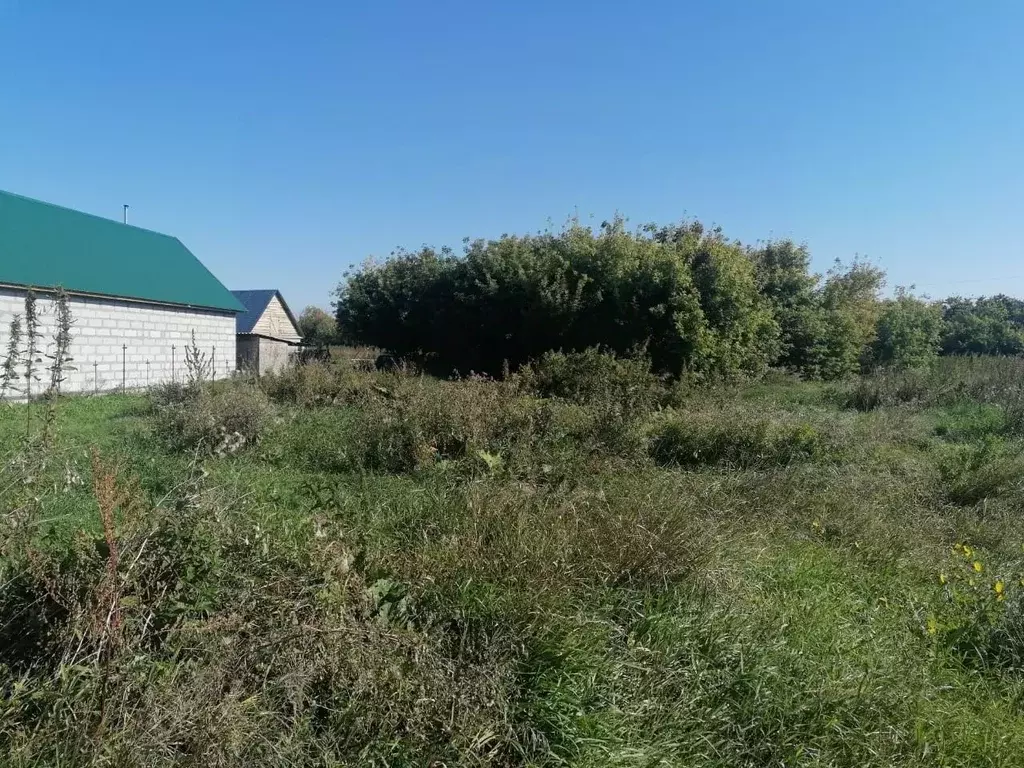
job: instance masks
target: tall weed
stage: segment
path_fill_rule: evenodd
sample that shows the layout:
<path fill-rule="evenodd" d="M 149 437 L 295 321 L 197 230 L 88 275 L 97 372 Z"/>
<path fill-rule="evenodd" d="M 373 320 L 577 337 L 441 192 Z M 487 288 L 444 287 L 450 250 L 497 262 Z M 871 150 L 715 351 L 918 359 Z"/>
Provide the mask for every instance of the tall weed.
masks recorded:
<path fill-rule="evenodd" d="M 812 423 L 783 414 L 768 416 L 758 413 L 712 411 L 681 413 L 669 411 L 652 421 L 647 430 L 650 454 L 656 463 L 663 466 L 692 466 L 721 464 L 738 468 L 780 465 L 835 457 L 838 448 Z"/>

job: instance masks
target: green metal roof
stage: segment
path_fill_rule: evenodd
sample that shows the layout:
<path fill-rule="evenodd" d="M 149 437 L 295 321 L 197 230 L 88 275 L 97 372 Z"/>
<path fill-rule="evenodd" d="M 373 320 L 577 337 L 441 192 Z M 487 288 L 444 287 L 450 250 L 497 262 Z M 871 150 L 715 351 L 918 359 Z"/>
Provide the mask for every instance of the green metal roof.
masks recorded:
<path fill-rule="evenodd" d="M 241 312 L 245 309 L 224 285 L 219 282 L 177 238 L 6 192 L 0 191 L 0 284 L 48 288 L 63 287 L 66 291 Z"/>

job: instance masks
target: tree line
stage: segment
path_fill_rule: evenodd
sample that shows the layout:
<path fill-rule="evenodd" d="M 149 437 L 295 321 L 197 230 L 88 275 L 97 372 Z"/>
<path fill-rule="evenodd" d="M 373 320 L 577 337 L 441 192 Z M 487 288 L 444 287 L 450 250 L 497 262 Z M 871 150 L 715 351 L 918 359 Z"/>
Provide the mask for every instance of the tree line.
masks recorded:
<path fill-rule="evenodd" d="M 377 347 L 438 372 L 501 374 L 551 350 L 579 350 L 597 347 L 622 355 L 645 354 L 655 371 L 671 375 L 726 376 L 760 373 L 770 367 L 784 367 L 813 378 L 833 379 L 878 366 L 920 366 L 940 354 L 1018 354 L 1024 351 L 1024 303 L 1008 297 L 928 301 L 899 288 L 891 298 L 882 298 L 885 272 L 861 259 L 819 275 L 812 272 L 808 248 L 786 239 L 748 247 L 694 221 L 628 230 L 620 218 L 593 229 L 573 222 L 558 232 L 467 241 L 462 255 L 448 249 L 399 250 L 382 263 L 369 262 L 345 275 L 336 292 L 336 335 L 346 343 Z"/>

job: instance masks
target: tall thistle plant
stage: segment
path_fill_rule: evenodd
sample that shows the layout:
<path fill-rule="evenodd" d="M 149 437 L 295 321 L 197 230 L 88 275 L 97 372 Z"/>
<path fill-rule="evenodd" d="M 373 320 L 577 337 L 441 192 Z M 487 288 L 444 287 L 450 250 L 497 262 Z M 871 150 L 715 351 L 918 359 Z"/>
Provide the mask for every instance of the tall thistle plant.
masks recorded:
<path fill-rule="evenodd" d="M 72 338 L 71 330 L 74 322 L 67 294 L 63 289 L 58 289 L 54 300 L 55 317 L 52 353 L 45 355 L 49 361 L 50 379 L 46 394 L 47 403 L 42 438 L 44 446 L 52 441 L 56 424 L 57 410 L 57 401 L 61 385 L 65 380 L 67 372 L 74 370 L 70 353 Z"/>
<path fill-rule="evenodd" d="M 32 381 L 39 381 L 38 366 L 42 361 L 39 351 L 40 334 L 37 298 L 33 290 L 29 289 L 26 294 L 24 320 L 25 327 L 24 370 L 25 385 L 24 392 L 29 407 L 26 408 L 27 419 L 26 436 L 30 435 L 31 429 L 31 411 Z"/>
<path fill-rule="evenodd" d="M 20 359 L 20 350 L 22 330 L 22 318 L 20 314 L 16 314 L 11 321 L 9 328 L 9 336 L 6 351 L 0 376 L 0 398 L 7 396 L 8 392 L 17 391 L 18 388 L 16 384 Z"/>
<path fill-rule="evenodd" d="M 23 359 L 26 397 L 30 399 L 31 395 L 32 382 L 39 380 L 37 366 L 43 362 L 40 356 L 39 345 L 41 334 L 39 328 L 39 320 L 37 298 L 34 291 L 30 289 L 26 294 L 24 308 L 25 347 Z"/>
<path fill-rule="evenodd" d="M 191 343 L 185 347 L 185 359 L 189 385 L 194 389 L 198 389 L 203 383 L 212 376 L 212 362 L 209 356 L 200 349 L 196 341 L 195 331 L 193 328 L 191 336 Z"/>

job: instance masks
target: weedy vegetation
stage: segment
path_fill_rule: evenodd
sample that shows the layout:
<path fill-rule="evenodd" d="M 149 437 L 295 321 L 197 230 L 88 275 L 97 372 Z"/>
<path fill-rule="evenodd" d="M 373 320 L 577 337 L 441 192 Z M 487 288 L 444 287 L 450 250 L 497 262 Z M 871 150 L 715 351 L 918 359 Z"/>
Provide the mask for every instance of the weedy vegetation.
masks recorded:
<path fill-rule="evenodd" d="M 472 244 L 465 261 L 427 251 L 355 275 L 339 309 L 367 344 L 406 360 L 367 371 L 368 353 L 319 359 L 273 376 L 211 381 L 200 350 L 190 351 L 187 381 L 139 395 L 60 397 L 61 361 L 43 400 L 0 404 L 0 764 L 14 766 L 743 766 L 1015 766 L 1024 752 L 1024 361 L 1015 357 L 1009 300 L 958 301 L 942 312 L 904 294 L 878 301 L 879 273 L 864 264 L 812 279 L 804 250 L 783 242 L 750 251 L 694 226 L 629 233 L 614 222 L 597 235 L 580 232 Z M 4 389 L 29 389 L 25 355 L 66 355 L 73 346 L 21 329 L 27 310 L 5 341 Z M 312 314 L 326 350 L 338 331 Z M 466 347 L 448 338 L 448 323 L 469 333 Z"/>
<path fill-rule="evenodd" d="M 456 380 L 316 363 L 261 380 L 193 381 L 149 394 L 61 400 L 48 442 L 25 434 L 24 404 L 5 407 L 0 615 L 0 742 L 8 765 L 842 765 L 1012 765 L 1024 746 L 1019 700 L 1024 674 L 1024 533 L 1020 520 L 1022 454 L 1016 424 L 1022 368 L 1018 360 L 955 361 L 934 372 L 883 373 L 827 386 L 783 376 L 716 387 L 679 385 L 654 376 L 641 358 L 620 359 L 594 351 L 549 354 L 501 380 L 477 376 Z"/>

